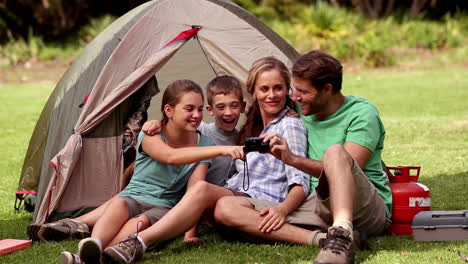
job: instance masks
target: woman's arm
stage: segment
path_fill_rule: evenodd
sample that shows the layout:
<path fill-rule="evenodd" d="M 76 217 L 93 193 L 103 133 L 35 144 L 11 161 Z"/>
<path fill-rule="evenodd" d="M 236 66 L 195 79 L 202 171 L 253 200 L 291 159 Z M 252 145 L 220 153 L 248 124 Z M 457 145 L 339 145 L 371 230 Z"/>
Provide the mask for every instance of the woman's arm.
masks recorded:
<path fill-rule="evenodd" d="M 277 230 L 283 225 L 286 221 L 287 216 L 303 203 L 306 197 L 302 185 L 294 185 L 290 190 L 287 195 L 286 199 L 277 206 L 272 208 L 266 208 L 260 211 L 260 216 L 265 216 L 259 226 L 260 231 L 266 233 Z"/>
<path fill-rule="evenodd" d="M 260 213 L 264 218 L 259 227 L 262 232 L 270 232 L 279 229 L 285 222 L 287 216 L 299 206 L 300 206 L 309 193 L 310 180 L 310 176 L 303 172 L 293 167 L 283 164 L 284 168 L 285 176 L 289 190 L 285 199 L 277 206 L 273 208 L 267 208 Z M 290 143 L 290 149 L 288 149 L 291 154 L 302 156 L 306 156 L 307 150 L 307 145 L 306 130 L 302 122 L 298 119 L 291 118 L 282 120 L 282 129 L 284 138 Z M 270 146 L 275 146 L 270 141 Z M 273 147 L 270 152 L 274 153 Z"/>
<path fill-rule="evenodd" d="M 154 159 L 164 163 L 176 166 L 184 165 L 208 159 L 219 156 L 229 156 L 233 159 L 243 159 L 243 146 L 217 146 L 195 147 L 177 148 L 173 148 L 164 142 L 160 136 L 144 136 L 141 144 L 142 150 Z"/>

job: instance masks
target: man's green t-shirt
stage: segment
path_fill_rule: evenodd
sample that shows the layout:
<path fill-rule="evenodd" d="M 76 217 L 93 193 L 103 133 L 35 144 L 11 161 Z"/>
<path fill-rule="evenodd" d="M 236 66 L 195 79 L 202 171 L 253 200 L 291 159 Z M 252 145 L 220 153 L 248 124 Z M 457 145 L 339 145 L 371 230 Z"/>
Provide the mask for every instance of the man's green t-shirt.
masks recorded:
<path fill-rule="evenodd" d="M 324 154 L 328 147 L 334 144 L 344 145 L 344 143 L 348 141 L 356 143 L 368 149 L 373 153 L 363 169 L 364 172 L 369 178 L 376 188 L 379 194 L 383 199 L 386 206 L 387 217 L 391 218 L 392 196 L 387 177 L 383 172 L 381 161 L 381 154 L 384 144 L 385 130 L 375 106 L 363 98 L 352 96 L 346 96 L 343 105 L 334 113 L 323 120 L 318 120 L 314 115 L 306 116 L 300 114 L 301 118 L 304 122 L 308 133 L 308 157 L 315 160 L 322 160 Z M 318 178 L 311 177 L 311 191 L 318 185 Z"/>

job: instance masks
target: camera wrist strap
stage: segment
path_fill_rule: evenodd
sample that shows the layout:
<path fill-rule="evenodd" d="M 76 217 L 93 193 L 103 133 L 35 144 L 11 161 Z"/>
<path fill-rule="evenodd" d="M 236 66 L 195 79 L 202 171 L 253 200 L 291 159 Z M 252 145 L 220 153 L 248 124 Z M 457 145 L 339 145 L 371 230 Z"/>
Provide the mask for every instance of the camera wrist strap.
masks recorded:
<path fill-rule="evenodd" d="M 249 177 L 248 167 L 247 160 L 247 155 L 246 155 L 244 163 L 244 169 L 243 186 L 243 190 L 246 191 L 249 189 L 250 182 Z M 245 183 L 247 177 L 247 188 L 245 187 Z"/>

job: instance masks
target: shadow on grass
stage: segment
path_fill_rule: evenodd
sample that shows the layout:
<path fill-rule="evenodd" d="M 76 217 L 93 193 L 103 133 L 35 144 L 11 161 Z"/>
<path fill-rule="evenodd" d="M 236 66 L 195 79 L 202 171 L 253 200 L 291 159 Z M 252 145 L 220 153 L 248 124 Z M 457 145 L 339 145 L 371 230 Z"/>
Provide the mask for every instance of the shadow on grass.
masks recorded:
<path fill-rule="evenodd" d="M 448 241 L 426 242 L 419 242 L 414 240 L 412 235 L 406 235 L 404 236 L 384 236 L 376 237 L 371 239 L 372 251 L 364 251 L 359 253 L 356 262 L 359 263 L 363 262 L 367 259 L 373 259 L 379 255 L 391 255 L 394 263 L 424 263 L 421 257 L 426 255 L 436 257 L 441 257 L 449 259 L 451 261 L 441 260 L 440 263 L 453 263 L 453 259 L 458 259 L 458 250 L 466 251 L 468 249 L 466 241 Z"/>
<path fill-rule="evenodd" d="M 468 209 L 468 171 L 454 174 L 441 174 L 431 177 L 424 177 L 420 179 L 420 182 L 426 185 L 430 189 L 432 200 L 432 206 L 431 210 L 437 211 L 444 210 L 455 210 Z"/>
<path fill-rule="evenodd" d="M 19 239 L 28 239 L 26 232 L 27 227 L 32 221 L 32 215 L 28 213 L 23 213 L 16 215 L 14 215 L 13 219 L 4 220 L 0 220 L 0 239 L 10 238 Z"/>

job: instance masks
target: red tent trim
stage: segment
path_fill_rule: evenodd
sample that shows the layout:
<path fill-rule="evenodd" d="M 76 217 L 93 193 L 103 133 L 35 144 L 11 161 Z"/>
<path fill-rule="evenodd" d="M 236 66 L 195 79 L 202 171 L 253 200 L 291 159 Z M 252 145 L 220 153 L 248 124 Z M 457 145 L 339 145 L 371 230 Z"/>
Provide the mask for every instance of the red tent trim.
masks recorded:
<path fill-rule="evenodd" d="M 197 34 L 197 32 L 202 28 L 199 26 L 193 28 L 182 32 L 176 37 L 167 43 L 165 46 L 167 46 L 174 43 L 175 42 L 183 40 L 186 41 L 188 40 Z"/>

